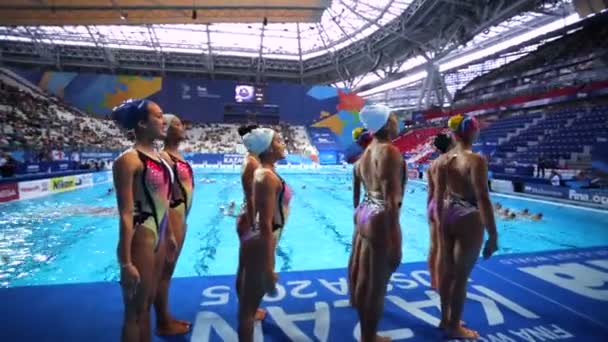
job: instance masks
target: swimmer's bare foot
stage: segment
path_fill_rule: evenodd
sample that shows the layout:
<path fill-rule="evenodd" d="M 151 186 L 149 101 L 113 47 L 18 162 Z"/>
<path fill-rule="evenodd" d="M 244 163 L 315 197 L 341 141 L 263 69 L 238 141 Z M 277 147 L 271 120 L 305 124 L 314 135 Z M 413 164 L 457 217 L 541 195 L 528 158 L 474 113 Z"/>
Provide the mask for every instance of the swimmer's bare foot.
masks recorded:
<path fill-rule="evenodd" d="M 441 321 L 438 326 L 439 329 L 446 329 L 448 327 L 448 323 L 447 323 L 443 321 Z M 460 326 L 464 326 L 466 325 L 465 321 L 461 320 L 460 322 Z"/>
<path fill-rule="evenodd" d="M 157 324 L 156 335 L 159 336 L 168 336 L 181 335 L 185 334 L 189 332 L 191 327 L 191 323 L 187 321 L 182 320 L 172 319 L 169 323 L 163 324 Z"/>
<path fill-rule="evenodd" d="M 258 308 L 254 316 L 254 320 L 259 321 L 260 321 L 264 320 L 266 315 L 266 311 L 264 309 L 260 309 Z"/>
<path fill-rule="evenodd" d="M 448 338 L 459 339 L 475 339 L 479 338 L 479 334 L 477 331 L 466 328 L 462 326 L 459 327 L 455 329 L 447 329 L 445 332 Z"/>

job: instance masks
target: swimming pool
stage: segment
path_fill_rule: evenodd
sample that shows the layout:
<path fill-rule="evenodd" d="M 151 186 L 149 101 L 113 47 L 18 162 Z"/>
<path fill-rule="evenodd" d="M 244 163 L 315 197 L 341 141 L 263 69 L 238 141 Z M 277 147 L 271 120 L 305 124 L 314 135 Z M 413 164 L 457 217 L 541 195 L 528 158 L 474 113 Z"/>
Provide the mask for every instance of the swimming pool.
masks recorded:
<path fill-rule="evenodd" d="M 111 184 L 103 184 L 38 199 L 0 204 L 0 286 L 4 287 L 117 280 L 116 245 L 118 234 L 118 221 L 114 213 L 115 197 L 106 193 Z M 278 249 L 277 268 L 282 271 L 339 268 L 347 266 L 352 233 L 352 191 L 348 189 L 352 181 L 350 169 L 331 168 L 319 170 L 280 170 L 283 176 L 295 191 L 290 217 Z M 238 170 L 195 169 L 196 188 L 186 241 L 175 273 L 176 277 L 231 274 L 235 274 L 238 248 L 234 217 L 226 216 L 219 209 L 232 200 L 240 204 L 242 198 Z M 521 219 L 510 221 L 497 219 L 501 254 L 608 245 L 608 212 L 580 209 L 568 206 L 494 195 L 492 200 L 518 211 L 528 207 L 532 213 L 542 212 L 545 217 L 540 223 Z M 428 226 L 425 214 L 426 186 L 420 182 L 409 182 L 401 214 L 401 221 L 403 232 L 403 263 L 425 260 L 428 247 Z M 99 210 L 92 215 L 91 210 Z"/>

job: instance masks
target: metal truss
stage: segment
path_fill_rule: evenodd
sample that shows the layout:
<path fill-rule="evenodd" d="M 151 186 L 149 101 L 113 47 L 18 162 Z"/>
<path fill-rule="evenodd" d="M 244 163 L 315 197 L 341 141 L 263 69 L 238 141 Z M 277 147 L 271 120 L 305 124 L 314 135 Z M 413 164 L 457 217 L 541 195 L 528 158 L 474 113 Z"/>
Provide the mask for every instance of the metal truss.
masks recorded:
<path fill-rule="evenodd" d="M 213 25 L 198 26 L 193 34 L 204 39 L 197 46 L 198 52 L 186 51 L 184 44 L 163 42 L 159 38 L 159 31 L 164 27 L 148 26 L 143 50 L 131 48 L 133 37 L 104 36 L 93 27 L 87 27 L 87 35 L 76 35 L 69 32 L 0 27 L 0 54 L 2 62 L 12 64 L 41 64 L 72 69 L 109 69 L 115 72 L 161 74 L 165 73 L 196 74 L 200 77 L 217 77 L 254 80 L 286 80 L 303 83 L 332 83 L 339 81 L 352 88 L 357 88 L 366 73 L 375 73 L 381 80 L 377 83 L 357 89 L 362 90 L 407 75 L 402 70 L 406 69 L 409 58 L 421 55 L 433 63 L 458 53 L 469 52 L 477 47 L 462 45 L 496 29 L 498 24 L 523 12 L 538 9 L 538 0 L 455 1 L 451 0 L 389 0 L 380 6 L 373 0 L 358 1 L 336 0 L 343 10 L 328 10 L 327 15 L 331 16 L 332 32 L 328 31 L 328 25 L 317 24 L 309 26 L 298 24 L 294 33 L 298 45 L 292 58 L 283 58 L 268 43 L 275 32 L 262 25 L 258 36 L 260 44 L 253 54 L 251 49 L 233 47 L 231 56 L 213 43 Z M 306 49 L 303 45 L 310 37 L 308 32 L 318 32 L 318 46 Z M 80 44 L 60 44 L 51 42 L 51 33 L 61 41 L 61 35 L 70 35 L 69 40 Z M 345 18 L 356 18 L 364 24 L 356 27 Z M 528 29 L 524 24 L 511 30 L 518 33 Z M 318 56 L 304 59 L 304 55 L 318 51 Z M 480 46 L 496 39 L 475 42 Z M 370 35 L 364 35 L 364 30 L 374 30 Z"/>

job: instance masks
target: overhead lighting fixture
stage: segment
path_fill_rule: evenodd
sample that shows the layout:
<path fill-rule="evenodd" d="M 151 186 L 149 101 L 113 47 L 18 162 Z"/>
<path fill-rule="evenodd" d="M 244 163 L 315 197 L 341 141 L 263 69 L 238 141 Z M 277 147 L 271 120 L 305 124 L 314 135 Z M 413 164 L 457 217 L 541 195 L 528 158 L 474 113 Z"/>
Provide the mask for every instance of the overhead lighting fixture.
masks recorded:
<path fill-rule="evenodd" d="M 121 12 L 120 18 L 121 20 L 126 21 L 128 18 L 128 13 L 123 13 Z"/>

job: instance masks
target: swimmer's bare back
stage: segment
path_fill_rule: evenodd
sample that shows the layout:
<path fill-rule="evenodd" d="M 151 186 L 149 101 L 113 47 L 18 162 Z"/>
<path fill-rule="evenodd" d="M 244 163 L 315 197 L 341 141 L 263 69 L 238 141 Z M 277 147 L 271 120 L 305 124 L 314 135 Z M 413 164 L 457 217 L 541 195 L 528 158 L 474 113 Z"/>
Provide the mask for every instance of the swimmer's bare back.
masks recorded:
<path fill-rule="evenodd" d="M 378 142 L 374 140 L 368 147 L 358 162 L 358 172 L 365 187 L 367 193 L 378 194 L 386 204 L 385 211 L 386 219 L 385 232 L 371 231 L 360 232 L 365 236 L 372 239 L 378 234 L 389 234 L 389 242 L 395 242 L 391 237 L 400 237 L 399 214 L 399 208 L 403 195 L 402 172 L 405 172 L 403 158 L 397 148 L 390 143 Z"/>

